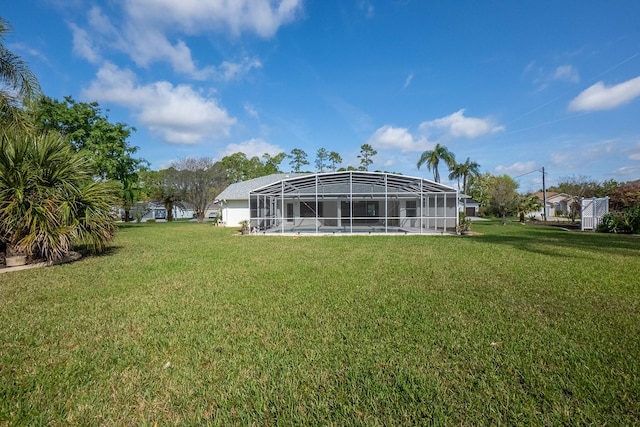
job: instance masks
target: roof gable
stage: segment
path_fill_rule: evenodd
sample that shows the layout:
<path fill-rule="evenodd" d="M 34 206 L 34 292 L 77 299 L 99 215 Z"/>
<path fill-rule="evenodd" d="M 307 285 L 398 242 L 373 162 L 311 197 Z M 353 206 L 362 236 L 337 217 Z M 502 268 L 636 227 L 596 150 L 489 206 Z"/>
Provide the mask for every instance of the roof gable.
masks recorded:
<path fill-rule="evenodd" d="M 232 200 L 249 200 L 249 192 L 255 189 L 275 183 L 288 178 L 307 175 L 302 173 L 280 173 L 278 174 L 273 174 L 235 183 L 230 185 L 215 198 L 215 201 Z"/>

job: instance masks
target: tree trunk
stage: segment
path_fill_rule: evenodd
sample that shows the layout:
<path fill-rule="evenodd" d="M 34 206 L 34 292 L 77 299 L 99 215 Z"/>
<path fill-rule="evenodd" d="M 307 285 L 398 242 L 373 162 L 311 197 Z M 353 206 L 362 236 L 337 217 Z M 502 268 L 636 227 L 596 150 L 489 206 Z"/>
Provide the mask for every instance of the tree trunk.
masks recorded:
<path fill-rule="evenodd" d="M 173 215 L 173 203 L 166 203 L 165 206 L 166 212 L 167 210 L 167 215 L 166 219 L 168 222 L 172 222 L 174 220 Z"/>

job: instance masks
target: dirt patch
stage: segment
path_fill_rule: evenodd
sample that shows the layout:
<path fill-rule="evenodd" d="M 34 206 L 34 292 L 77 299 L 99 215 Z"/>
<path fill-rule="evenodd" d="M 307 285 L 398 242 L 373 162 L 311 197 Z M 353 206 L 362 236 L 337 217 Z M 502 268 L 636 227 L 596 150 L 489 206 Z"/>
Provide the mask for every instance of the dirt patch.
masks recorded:
<path fill-rule="evenodd" d="M 581 222 L 561 221 L 549 221 L 545 222 L 541 221 L 531 221 L 531 224 L 534 225 L 546 226 L 560 228 L 570 230 L 581 231 Z"/>

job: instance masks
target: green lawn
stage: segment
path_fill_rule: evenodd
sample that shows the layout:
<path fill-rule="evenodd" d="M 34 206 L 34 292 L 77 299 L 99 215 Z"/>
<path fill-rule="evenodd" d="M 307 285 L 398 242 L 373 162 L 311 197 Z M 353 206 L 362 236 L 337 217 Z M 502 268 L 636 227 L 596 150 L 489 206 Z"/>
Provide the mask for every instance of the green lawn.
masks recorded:
<path fill-rule="evenodd" d="M 300 237 L 240 236 L 233 230 L 191 223 L 129 225 L 122 227 L 110 253 L 67 265 L 0 274 L 0 425 L 366 425 L 422 425 L 428 423 L 454 425 L 640 425 L 640 237 L 567 232 L 556 229 L 489 222 L 473 226 L 478 236 L 354 236 Z"/>

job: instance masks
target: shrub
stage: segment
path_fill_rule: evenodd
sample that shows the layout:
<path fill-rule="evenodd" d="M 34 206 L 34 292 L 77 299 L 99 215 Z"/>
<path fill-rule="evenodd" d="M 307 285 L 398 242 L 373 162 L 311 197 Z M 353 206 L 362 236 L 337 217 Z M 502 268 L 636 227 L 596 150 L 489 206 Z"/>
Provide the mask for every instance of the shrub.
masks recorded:
<path fill-rule="evenodd" d="M 610 212 L 604 215 L 601 222 L 597 228 L 597 232 L 614 233 L 622 233 L 626 234 L 633 233 L 640 233 L 640 206 L 634 206 L 622 212 Z"/>
<path fill-rule="evenodd" d="M 116 199 L 118 187 L 111 182 L 94 182 L 91 167 L 87 157 L 73 151 L 71 146 L 57 133 L 38 135 L 6 130 L 0 134 L 0 238 L 7 246 L 7 252 L 45 258 L 50 261 L 65 257 L 74 244 L 81 245 L 94 252 L 100 252 L 113 237 L 117 228 L 110 212 Z"/>

